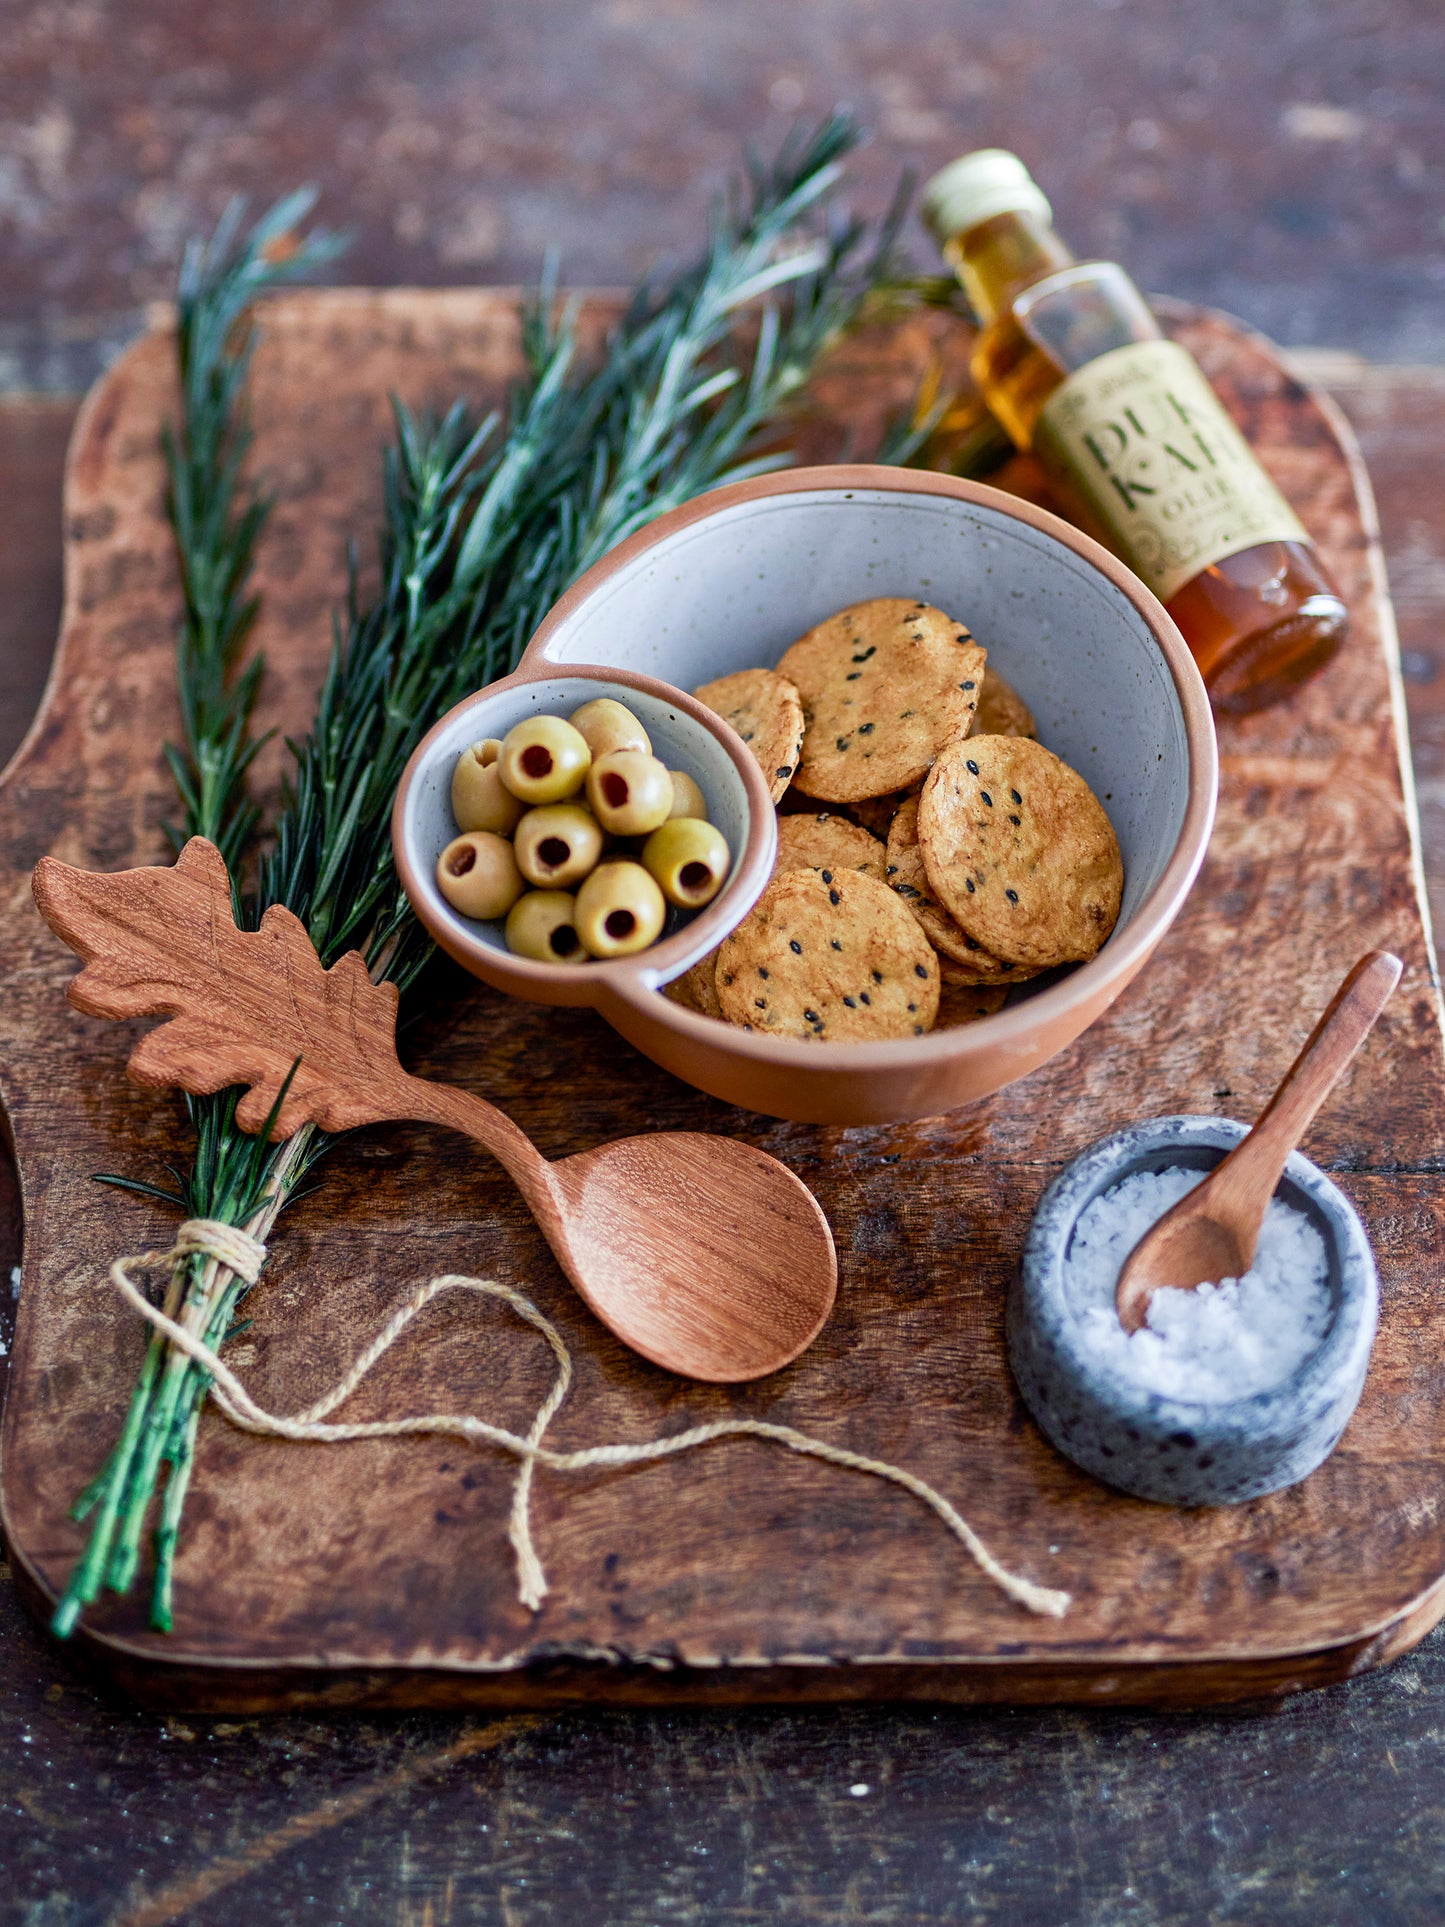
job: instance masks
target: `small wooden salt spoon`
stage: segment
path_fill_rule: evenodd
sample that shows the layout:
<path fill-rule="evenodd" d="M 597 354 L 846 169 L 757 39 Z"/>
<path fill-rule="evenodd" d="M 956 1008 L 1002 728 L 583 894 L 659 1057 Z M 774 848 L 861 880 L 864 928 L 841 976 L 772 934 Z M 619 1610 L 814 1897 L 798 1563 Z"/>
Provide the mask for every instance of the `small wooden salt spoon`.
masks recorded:
<path fill-rule="evenodd" d="M 1262 1222 L 1288 1158 L 1326 1098 L 1363 1043 L 1398 982 L 1402 968 L 1399 958 L 1376 950 L 1354 965 L 1252 1130 L 1203 1180 L 1155 1223 L 1134 1248 L 1121 1270 L 1116 1290 L 1116 1309 L 1123 1328 L 1133 1333 L 1143 1327 L 1152 1293 L 1159 1288 L 1194 1289 L 1203 1283 L 1241 1276 L 1253 1264 Z"/>
<path fill-rule="evenodd" d="M 569 1279 L 595 1315 L 631 1348 L 668 1370 L 710 1382 L 741 1382 L 776 1371 L 808 1347 L 831 1312 L 836 1290 L 836 1258 L 829 1224 L 810 1191 L 779 1161 L 730 1137 L 684 1131 L 632 1137 L 550 1163 L 502 1111 L 468 1092 L 406 1074 L 395 1049 L 396 988 L 372 983 L 357 952 L 324 971 L 302 923 L 288 911 L 273 906 L 253 933 L 236 929 L 225 862 L 213 845 L 199 838 L 188 843 L 175 864 L 101 876 L 44 858 L 34 874 L 34 897 L 48 924 L 87 964 L 67 992 L 78 1009 L 103 1018 L 169 1017 L 134 1048 L 127 1069 L 136 1083 L 203 1094 L 249 1084 L 235 1114 L 242 1129 L 286 1139 L 309 1120 L 330 1133 L 380 1121 L 424 1121 L 458 1130 L 490 1150 L 512 1177 Z"/>

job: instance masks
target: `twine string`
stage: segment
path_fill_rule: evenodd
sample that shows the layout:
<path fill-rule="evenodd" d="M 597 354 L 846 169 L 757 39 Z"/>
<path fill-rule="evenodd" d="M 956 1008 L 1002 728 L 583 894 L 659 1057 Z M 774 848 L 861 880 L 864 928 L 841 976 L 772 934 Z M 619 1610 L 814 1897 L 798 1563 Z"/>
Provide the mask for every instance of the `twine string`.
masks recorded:
<path fill-rule="evenodd" d="M 529 1299 L 504 1283 L 460 1274 L 441 1274 L 415 1290 L 352 1363 L 336 1386 L 302 1411 L 288 1416 L 264 1411 L 213 1347 L 147 1299 L 130 1277 L 130 1269 L 166 1269 L 185 1257 L 202 1253 L 254 1284 L 265 1258 L 266 1246 L 240 1229 L 213 1220 L 191 1219 L 182 1224 L 173 1249 L 131 1255 L 112 1262 L 109 1277 L 124 1301 L 211 1376 L 210 1393 L 229 1422 L 250 1433 L 302 1442 L 325 1443 L 426 1434 L 454 1436 L 503 1450 L 519 1460 L 507 1532 L 516 1558 L 519 1599 L 532 1611 L 538 1611 L 549 1587 L 530 1530 L 530 1497 L 536 1467 L 559 1473 L 630 1467 L 661 1460 L 730 1437 L 753 1437 L 780 1445 L 796 1453 L 888 1481 L 913 1495 L 933 1511 L 984 1573 L 1014 1602 L 1036 1614 L 1062 1618 L 1071 1600 L 1067 1592 L 1040 1586 L 1003 1566 L 945 1496 L 905 1468 L 855 1452 L 774 1422 L 738 1417 L 704 1424 L 663 1438 L 558 1451 L 541 1443 L 572 1383 L 571 1357 L 559 1332 Z M 459 1289 L 500 1300 L 545 1339 L 558 1365 L 554 1380 L 525 1437 L 466 1413 L 435 1413 L 366 1421 L 328 1422 L 423 1309 L 442 1293 Z"/>

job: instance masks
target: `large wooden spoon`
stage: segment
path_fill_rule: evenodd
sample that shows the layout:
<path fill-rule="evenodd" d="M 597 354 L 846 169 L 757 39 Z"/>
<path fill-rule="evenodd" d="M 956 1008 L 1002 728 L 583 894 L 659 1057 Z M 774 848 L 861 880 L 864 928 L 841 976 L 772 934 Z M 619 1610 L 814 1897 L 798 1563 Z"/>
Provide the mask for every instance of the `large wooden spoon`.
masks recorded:
<path fill-rule="evenodd" d="M 836 1258 L 830 1229 L 818 1202 L 796 1176 L 772 1156 L 729 1137 L 689 1132 L 656 1133 L 622 1139 L 549 1163 L 511 1120 L 490 1103 L 454 1087 L 408 1077 L 387 1117 L 437 1123 L 464 1133 L 490 1151 L 513 1178 L 568 1277 L 594 1314 L 631 1348 L 675 1373 L 713 1382 L 737 1382 L 763 1376 L 787 1364 L 812 1342 L 831 1311 L 836 1291 Z"/>
<path fill-rule="evenodd" d="M 83 1012 L 110 1018 L 162 1015 L 170 1019 L 138 1043 L 127 1066 L 137 1083 L 204 1094 L 248 1084 L 235 1116 L 242 1128 L 286 1139 L 308 1121 L 331 1133 L 378 1121 L 420 1120 L 459 1130 L 495 1155 L 516 1183 L 568 1277 L 596 1316 L 632 1349 L 672 1371 L 711 1382 L 738 1382 L 771 1373 L 795 1358 L 815 1338 L 835 1302 L 836 1258 L 828 1221 L 800 1179 L 769 1155 L 728 1137 L 682 1132 L 627 1138 L 551 1163 L 499 1109 L 472 1094 L 406 1074 L 395 1053 L 395 986 L 373 984 L 356 952 L 324 971 L 301 922 L 284 909 L 270 908 L 254 933 L 236 929 L 225 864 L 212 844 L 194 838 L 174 865 L 98 876 L 46 857 L 34 873 L 34 896 L 48 923 L 87 963 L 67 993 Z"/>
<path fill-rule="evenodd" d="M 1240 1277 L 1252 1264 L 1264 1215 L 1290 1155 L 1323 1102 L 1364 1041 L 1400 978 L 1402 963 L 1393 954 L 1374 951 L 1351 970 L 1253 1129 L 1198 1186 L 1189 1192 L 1144 1235 L 1123 1265 L 1115 1293 L 1119 1320 L 1130 1333 L 1143 1327 L 1151 1295 L 1159 1288 L 1195 1289 L 1202 1283 Z"/>

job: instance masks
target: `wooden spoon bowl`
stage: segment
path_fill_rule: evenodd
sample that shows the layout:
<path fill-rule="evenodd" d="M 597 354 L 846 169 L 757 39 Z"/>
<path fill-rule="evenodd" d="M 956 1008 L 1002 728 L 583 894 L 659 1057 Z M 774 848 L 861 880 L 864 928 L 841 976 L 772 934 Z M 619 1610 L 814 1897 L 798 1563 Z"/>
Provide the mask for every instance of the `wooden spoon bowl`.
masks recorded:
<path fill-rule="evenodd" d="M 569 1279 L 595 1315 L 631 1348 L 666 1369 L 709 1382 L 742 1382 L 782 1368 L 810 1344 L 832 1310 L 836 1289 L 836 1256 L 828 1221 L 807 1187 L 777 1159 L 736 1139 L 691 1131 L 627 1137 L 555 1162 L 546 1161 L 514 1123 L 488 1102 L 448 1085 L 404 1077 L 386 1101 L 386 1115 L 426 1121 L 460 1131 L 492 1152 L 512 1176 Z"/>
<path fill-rule="evenodd" d="M 836 1287 L 836 1258 L 828 1222 L 809 1190 L 779 1161 L 733 1138 L 681 1132 L 623 1139 L 566 1159 L 550 1168 L 566 1205 L 566 1251 L 555 1248 L 580 1294 L 599 1318 L 641 1355 L 684 1375 L 714 1382 L 746 1381 L 778 1370 L 810 1345 L 831 1311 Z"/>

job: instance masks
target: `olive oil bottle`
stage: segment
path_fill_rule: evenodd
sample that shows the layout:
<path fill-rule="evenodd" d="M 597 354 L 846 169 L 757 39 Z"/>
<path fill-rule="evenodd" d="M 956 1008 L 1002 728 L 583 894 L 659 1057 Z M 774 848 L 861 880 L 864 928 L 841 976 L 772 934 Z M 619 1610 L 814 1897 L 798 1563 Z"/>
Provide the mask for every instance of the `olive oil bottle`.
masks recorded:
<path fill-rule="evenodd" d="M 1016 445 L 1034 453 L 1073 517 L 1121 557 L 1163 601 L 1196 657 L 1216 710 L 1240 715 L 1275 703 L 1324 667 L 1345 640 L 1348 612 L 1303 528 L 1238 431 L 1187 350 L 1166 339 L 1132 280 L 1113 263 L 1078 262 L 1053 231 L 1050 206 L 1017 157 L 997 148 L 966 155 L 939 173 L 924 190 L 923 215 L 957 275 L 982 328 L 971 363 L 980 394 Z"/>

